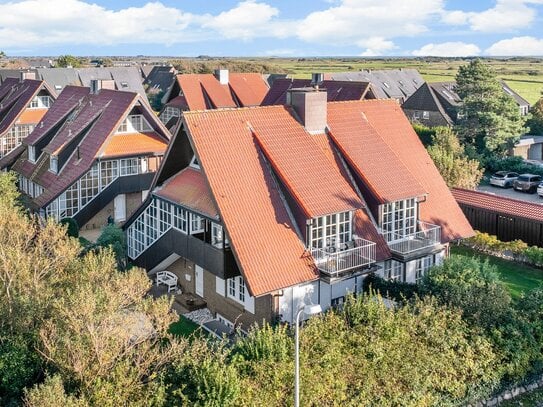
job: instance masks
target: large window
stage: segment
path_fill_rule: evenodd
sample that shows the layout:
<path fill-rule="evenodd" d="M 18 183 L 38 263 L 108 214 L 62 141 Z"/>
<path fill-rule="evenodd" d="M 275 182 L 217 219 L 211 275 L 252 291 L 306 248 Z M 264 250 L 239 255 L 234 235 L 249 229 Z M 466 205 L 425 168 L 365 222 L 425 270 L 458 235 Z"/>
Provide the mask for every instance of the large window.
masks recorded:
<path fill-rule="evenodd" d="M 393 260 L 387 260 L 384 264 L 384 278 L 388 280 L 395 281 L 404 281 L 404 264 L 400 262 Z"/>
<path fill-rule="evenodd" d="M 25 138 L 33 131 L 34 127 L 33 125 L 14 125 L 5 136 L 0 139 L 0 158 L 9 153 L 14 149 L 19 146 L 24 138 Z"/>
<path fill-rule="evenodd" d="M 203 233 L 205 229 L 205 219 L 195 214 L 191 213 L 190 216 L 191 221 L 190 224 L 190 234 L 192 234 Z"/>
<path fill-rule="evenodd" d="M 169 123 L 167 122 L 173 117 L 179 117 L 180 113 L 180 111 L 178 108 L 170 106 L 166 106 L 161 115 L 160 116 L 160 120 L 165 124 Z"/>
<path fill-rule="evenodd" d="M 434 259 L 433 255 L 418 259 L 416 261 L 415 277 L 416 283 L 419 283 L 422 279 L 424 275 L 427 271 L 429 269 L 434 265 Z"/>
<path fill-rule="evenodd" d="M 174 206 L 173 211 L 173 227 L 185 233 L 187 233 L 187 220 L 188 214 L 186 210 L 178 206 Z"/>
<path fill-rule="evenodd" d="M 222 248 L 224 238 L 223 237 L 223 230 L 222 226 L 216 223 L 212 223 L 212 237 L 211 235 L 212 241 L 212 245 L 219 248 Z"/>
<path fill-rule="evenodd" d="M 120 175 L 122 176 L 133 175 L 137 175 L 139 172 L 139 159 L 137 158 L 131 158 L 127 159 L 121 159 L 120 162 Z"/>
<path fill-rule="evenodd" d="M 119 163 L 116 159 L 111 161 L 103 161 L 100 163 L 101 173 L 101 182 L 104 187 L 108 185 L 115 179 L 118 177 L 118 165 Z"/>
<path fill-rule="evenodd" d="M 92 198 L 98 194 L 99 190 L 99 174 L 98 165 L 97 163 L 92 166 L 91 170 L 84 175 L 80 180 L 81 206 L 85 206 Z"/>
<path fill-rule="evenodd" d="M 333 247 L 340 248 L 348 242 L 352 240 L 351 219 L 351 212 L 343 212 L 313 219 L 311 225 L 309 234 L 310 238 L 309 246 L 313 248 L 318 248 Z"/>
<path fill-rule="evenodd" d="M 39 185 L 21 175 L 19 175 L 19 189 L 26 194 L 33 198 L 40 196 L 43 193 L 44 189 Z"/>
<path fill-rule="evenodd" d="M 147 121 L 142 115 L 129 115 L 120 125 L 116 133 L 128 133 L 141 132 L 152 131 L 152 128 Z"/>
<path fill-rule="evenodd" d="M 399 201 L 382 205 L 381 222 L 381 228 L 387 241 L 392 241 L 401 239 L 410 234 L 415 233 L 416 229 L 417 212 L 416 207 L 416 198 Z"/>
<path fill-rule="evenodd" d="M 30 103 L 28 107 L 31 108 L 48 108 L 51 106 L 52 102 L 52 98 L 50 96 L 44 95 L 46 96 L 36 96 Z"/>

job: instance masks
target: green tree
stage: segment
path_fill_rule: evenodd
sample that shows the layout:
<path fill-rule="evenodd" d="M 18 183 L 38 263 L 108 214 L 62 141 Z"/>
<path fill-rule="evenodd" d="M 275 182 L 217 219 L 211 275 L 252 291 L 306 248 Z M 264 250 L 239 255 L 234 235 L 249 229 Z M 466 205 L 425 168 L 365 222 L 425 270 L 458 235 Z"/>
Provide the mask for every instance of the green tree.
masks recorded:
<path fill-rule="evenodd" d="M 445 181 L 450 188 L 455 187 L 473 189 L 478 185 L 483 175 L 483 171 L 480 167 L 478 160 L 469 159 L 466 155 L 463 147 L 457 137 L 450 128 L 438 128 L 435 135 L 432 138 L 432 144 L 428 148 L 428 152 Z"/>
<path fill-rule="evenodd" d="M 56 62 L 56 66 L 59 67 L 64 67 L 62 68 L 70 67 L 77 68 L 83 66 L 81 58 L 76 57 L 71 55 L 62 55 L 57 58 Z"/>
<path fill-rule="evenodd" d="M 540 98 L 534 105 L 531 110 L 531 116 L 529 120 L 528 118 L 527 125 L 530 130 L 530 134 L 539 135 L 543 134 L 543 98 Z"/>
<path fill-rule="evenodd" d="M 105 226 L 96 242 L 99 247 L 107 248 L 111 248 L 113 251 L 117 260 L 117 264 L 120 269 L 124 269 L 126 266 L 126 240 L 125 235 L 121 228 L 113 224 Z"/>
<path fill-rule="evenodd" d="M 6 56 L 5 52 L 4 51 L 0 51 L 0 59 L 3 58 L 7 57 Z"/>
<path fill-rule="evenodd" d="M 465 142 L 471 145 L 480 153 L 487 155 L 495 154 L 503 157 L 525 131 L 523 118 L 521 116 L 517 105 L 512 97 L 506 94 L 491 68 L 476 58 L 467 65 L 460 67 L 456 77 L 456 91 L 463 102 L 459 112 L 459 121 L 456 127 L 459 135 Z"/>

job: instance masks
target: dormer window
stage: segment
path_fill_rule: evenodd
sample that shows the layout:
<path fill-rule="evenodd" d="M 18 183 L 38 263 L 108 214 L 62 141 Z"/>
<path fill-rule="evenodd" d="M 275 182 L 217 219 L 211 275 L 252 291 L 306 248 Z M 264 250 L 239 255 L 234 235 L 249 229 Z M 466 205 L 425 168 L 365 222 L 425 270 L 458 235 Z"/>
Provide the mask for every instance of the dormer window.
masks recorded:
<path fill-rule="evenodd" d="M 417 203 L 415 198 L 414 198 L 388 203 L 381 206 L 381 228 L 387 242 L 395 241 L 406 235 L 412 234 L 416 231 L 417 217 Z"/>
<path fill-rule="evenodd" d="M 308 237 L 309 243 L 309 247 L 314 248 L 328 248 L 326 247 L 342 249 L 342 246 L 347 246 L 352 239 L 351 216 L 351 212 L 343 212 L 312 219 L 309 229 Z"/>
<path fill-rule="evenodd" d="M 36 96 L 30 103 L 28 107 L 31 108 L 48 108 L 52 105 L 52 100 L 50 96 Z"/>
<path fill-rule="evenodd" d="M 138 115 L 130 115 L 122 122 L 117 130 L 117 133 L 130 133 L 139 132 L 152 131 L 152 128 L 147 121 L 142 115 L 136 114 Z"/>
<path fill-rule="evenodd" d="M 35 163 L 36 159 L 36 153 L 35 146 L 29 146 L 28 149 L 28 160 L 33 163 Z"/>
<path fill-rule="evenodd" d="M 55 156 L 50 156 L 50 166 L 49 170 L 52 172 L 56 174 L 58 173 L 58 158 Z"/>

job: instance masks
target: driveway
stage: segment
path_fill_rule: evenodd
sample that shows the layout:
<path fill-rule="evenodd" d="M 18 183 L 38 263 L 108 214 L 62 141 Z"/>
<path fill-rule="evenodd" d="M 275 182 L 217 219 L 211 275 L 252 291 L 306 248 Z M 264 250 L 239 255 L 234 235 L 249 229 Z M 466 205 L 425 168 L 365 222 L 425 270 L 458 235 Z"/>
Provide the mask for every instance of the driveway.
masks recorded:
<path fill-rule="evenodd" d="M 489 192 L 500 196 L 535 203 L 543 205 L 543 198 L 539 197 L 536 193 L 532 194 L 515 191 L 513 188 L 508 188 L 506 189 L 489 185 L 482 185 L 477 188 L 477 190 L 485 192 Z"/>

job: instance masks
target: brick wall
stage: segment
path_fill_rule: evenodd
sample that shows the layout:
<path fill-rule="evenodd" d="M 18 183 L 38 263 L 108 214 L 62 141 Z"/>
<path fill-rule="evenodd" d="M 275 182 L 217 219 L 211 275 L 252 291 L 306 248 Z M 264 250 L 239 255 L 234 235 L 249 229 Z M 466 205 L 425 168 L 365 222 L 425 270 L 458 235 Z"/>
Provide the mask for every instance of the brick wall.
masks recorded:
<path fill-rule="evenodd" d="M 84 225 L 79 228 L 83 230 L 99 229 L 107 225 L 107 221 L 109 216 L 114 217 L 114 201 L 112 200 L 101 210 L 96 214 Z M 137 193 L 126 194 L 126 220 L 130 217 L 142 203 L 142 192 L 135 192 Z"/>

